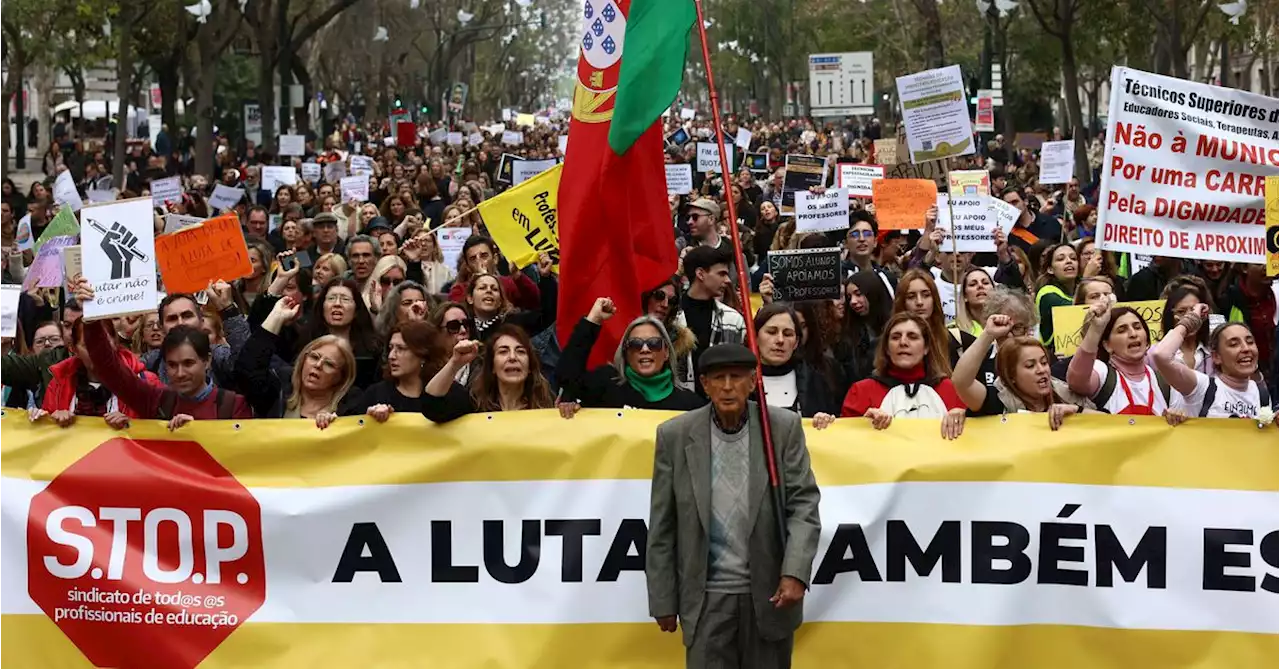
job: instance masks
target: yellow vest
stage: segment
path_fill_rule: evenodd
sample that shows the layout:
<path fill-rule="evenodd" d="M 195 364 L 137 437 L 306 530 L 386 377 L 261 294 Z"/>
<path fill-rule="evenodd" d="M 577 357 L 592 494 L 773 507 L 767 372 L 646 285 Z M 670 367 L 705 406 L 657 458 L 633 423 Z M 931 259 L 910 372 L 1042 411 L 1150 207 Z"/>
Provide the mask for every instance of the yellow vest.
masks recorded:
<path fill-rule="evenodd" d="M 1041 303 L 1043 298 L 1047 295 L 1056 295 L 1069 302 L 1072 300 L 1061 288 L 1053 284 L 1047 284 L 1038 291 L 1035 297 L 1035 307 L 1037 318 L 1041 313 Z M 1052 343 L 1052 335 L 1046 337 L 1043 333 L 1044 329 L 1042 323 L 1040 339 L 1042 343 L 1047 346 Z"/>

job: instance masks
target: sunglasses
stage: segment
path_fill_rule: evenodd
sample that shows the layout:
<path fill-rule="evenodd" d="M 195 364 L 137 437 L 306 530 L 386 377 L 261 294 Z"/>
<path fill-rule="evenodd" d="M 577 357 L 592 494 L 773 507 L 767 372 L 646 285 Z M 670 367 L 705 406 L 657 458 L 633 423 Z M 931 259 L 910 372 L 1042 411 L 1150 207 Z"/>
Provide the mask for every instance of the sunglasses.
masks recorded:
<path fill-rule="evenodd" d="M 388 276 L 380 277 L 379 282 L 380 286 L 384 287 L 388 287 L 398 285 L 404 281 L 403 277 L 399 279 L 394 279 Z"/>
<path fill-rule="evenodd" d="M 659 303 L 672 304 L 677 301 L 677 295 L 673 294 L 668 294 L 660 290 L 651 294 L 650 299 Z"/>
<path fill-rule="evenodd" d="M 628 349 L 635 352 L 643 351 L 646 347 L 651 351 L 661 350 L 664 346 L 662 337 L 652 337 L 648 338 L 629 338 L 626 343 Z"/>
<path fill-rule="evenodd" d="M 450 334 L 457 334 L 465 329 L 469 331 L 469 327 L 466 321 L 458 319 L 445 322 L 444 325 L 445 330 Z"/>

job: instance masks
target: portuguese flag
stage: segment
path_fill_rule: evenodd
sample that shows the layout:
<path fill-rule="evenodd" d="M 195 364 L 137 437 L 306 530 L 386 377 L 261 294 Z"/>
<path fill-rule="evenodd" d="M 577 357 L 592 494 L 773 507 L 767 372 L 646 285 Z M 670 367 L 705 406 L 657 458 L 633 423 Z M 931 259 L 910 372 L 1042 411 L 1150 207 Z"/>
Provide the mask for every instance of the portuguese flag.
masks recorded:
<path fill-rule="evenodd" d="M 587 315 L 596 297 L 611 297 L 618 309 L 593 350 L 591 365 L 609 361 L 627 324 L 642 313 L 645 293 L 673 274 L 677 265 L 673 226 L 667 203 L 662 115 L 675 99 L 681 85 L 689 36 L 695 14 L 692 0 L 586 0 L 570 131 L 559 191 L 559 233 L 562 267 L 556 330 L 563 346 L 576 323 Z"/>

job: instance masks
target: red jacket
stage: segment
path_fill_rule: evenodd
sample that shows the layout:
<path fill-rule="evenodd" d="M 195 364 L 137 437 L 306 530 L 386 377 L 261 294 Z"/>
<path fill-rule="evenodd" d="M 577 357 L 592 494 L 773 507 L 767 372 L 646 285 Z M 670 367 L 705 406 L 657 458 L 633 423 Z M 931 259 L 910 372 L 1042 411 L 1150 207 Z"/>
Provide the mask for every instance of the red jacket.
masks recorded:
<path fill-rule="evenodd" d="M 83 364 L 78 357 L 72 356 L 50 367 L 51 379 L 45 391 L 41 408 L 47 412 L 70 410 L 76 393 L 79 372 L 83 369 Z M 158 377 L 145 369 L 144 365 L 130 350 L 117 347 L 116 351 L 120 364 L 147 383 L 154 386 L 163 387 Z M 144 417 L 126 403 L 119 401 L 119 411 L 132 418 L 140 418 Z"/>
<path fill-rule="evenodd" d="M 873 377 L 858 381 L 850 388 L 842 406 L 841 417 L 863 417 L 870 408 L 880 408 L 890 390 L 898 385 L 920 383 L 931 386 L 948 409 L 965 408 L 965 404 L 959 397 L 949 377 L 933 383 L 925 382 L 923 365 L 911 370 L 900 370 L 893 368 L 888 370 L 889 379 Z"/>
<path fill-rule="evenodd" d="M 541 296 L 539 286 L 523 272 L 518 272 L 514 278 L 507 276 L 500 276 L 499 280 L 508 301 L 520 309 L 528 311 L 537 311 L 541 309 Z M 448 296 L 451 301 L 465 304 L 468 290 L 468 283 L 455 281 L 451 288 Z"/>

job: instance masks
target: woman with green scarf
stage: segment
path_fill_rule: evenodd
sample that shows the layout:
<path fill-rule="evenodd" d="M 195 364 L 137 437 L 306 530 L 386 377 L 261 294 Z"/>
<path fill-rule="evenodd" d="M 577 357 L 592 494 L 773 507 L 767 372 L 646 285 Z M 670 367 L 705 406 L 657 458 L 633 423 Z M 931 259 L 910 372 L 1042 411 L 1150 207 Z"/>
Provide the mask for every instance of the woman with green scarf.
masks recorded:
<path fill-rule="evenodd" d="M 686 411 L 704 406 L 706 401 L 693 392 L 675 387 L 671 360 L 673 345 L 661 321 L 649 315 L 638 317 L 628 325 L 615 354 L 613 363 L 588 371 L 587 366 L 591 351 L 600 335 L 603 323 L 614 315 L 614 304 L 610 298 L 598 298 L 587 316 L 577 324 L 558 361 L 557 377 L 562 389 L 560 405 L 562 415 L 568 418 L 581 406 L 596 408 L 630 408 Z"/>

